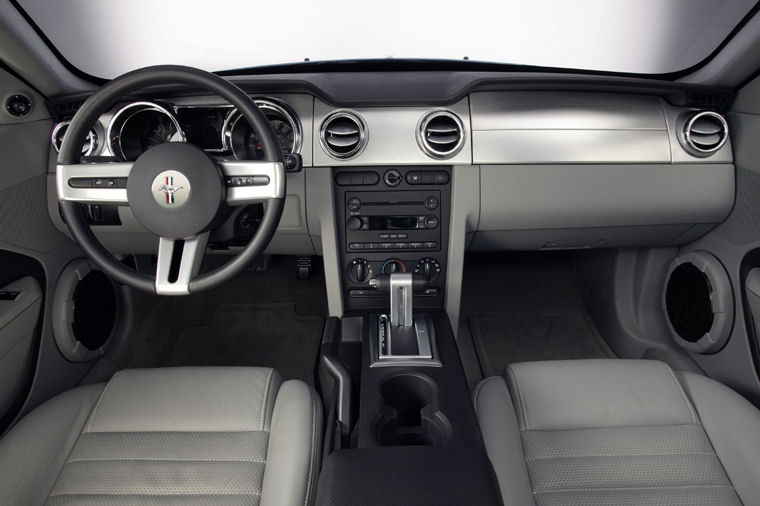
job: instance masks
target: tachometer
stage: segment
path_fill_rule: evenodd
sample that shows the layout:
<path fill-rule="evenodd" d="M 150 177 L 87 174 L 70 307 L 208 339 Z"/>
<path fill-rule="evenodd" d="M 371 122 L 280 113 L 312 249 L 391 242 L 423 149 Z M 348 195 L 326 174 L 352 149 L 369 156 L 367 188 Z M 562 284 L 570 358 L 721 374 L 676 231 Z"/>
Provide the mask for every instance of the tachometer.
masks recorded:
<path fill-rule="evenodd" d="M 223 132 L 225 147 L 238 159 L 261 160 L 264 155 L 260 137 L 251 127 L 247 121 L 240 121 L 242 115 L 236 110 L 232 110 L 227 118 Z M 295 115 L 284 106 L 269 100 L 255 100 L 255 102 L 268 119 L 284 154 L 297 153 L 301 145 L 301 132 L 300 125 L 295 118 Z"/>

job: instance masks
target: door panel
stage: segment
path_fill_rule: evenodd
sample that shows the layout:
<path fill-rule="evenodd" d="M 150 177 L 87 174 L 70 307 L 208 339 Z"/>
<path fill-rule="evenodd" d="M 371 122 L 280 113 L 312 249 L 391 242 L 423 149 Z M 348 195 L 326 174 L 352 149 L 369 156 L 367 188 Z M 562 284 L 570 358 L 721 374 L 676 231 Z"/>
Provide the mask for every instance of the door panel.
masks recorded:
<path fill-rule="evenodd" d="M 42 303 L 42 294 L 40 286 L 32 276 L 27 276 L 0 288 L 0 413 L 7 412 L 19 396 L 23 388 L 31 366 L 31 356 L 34 349 L 35 333 L 39 320 Z"/>

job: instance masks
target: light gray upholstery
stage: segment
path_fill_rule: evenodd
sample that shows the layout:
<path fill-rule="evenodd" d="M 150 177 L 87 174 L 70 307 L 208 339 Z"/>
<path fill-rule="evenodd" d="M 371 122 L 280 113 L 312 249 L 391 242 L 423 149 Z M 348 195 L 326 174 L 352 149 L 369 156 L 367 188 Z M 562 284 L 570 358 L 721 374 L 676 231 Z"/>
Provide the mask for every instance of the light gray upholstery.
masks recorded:
<path fill-rule="evenodd" d="M 487 378 L 475 389 L 474 400 L 484 441 L 498 479 L 505 504 L 568 505 L 720 505 L 757 504 L 760 499 L 760 413 L 743 398 L 714 381 L 694 375 L 681 375 L 679 380 L 670 368 L 662 362 L 637 360 L 578 360 L 514 364 L 507 367 L 504 377 Z"/>
<path fill-rule="evenodd" d="M 182 505 L 303 505 L 312 502 L 321 436 L 321 406 L 312 390 L 300 381 L 282 382 L 278 372 L 267 368 L 169 368 L 119 371 L 108 384 L 75 389 L 48 402 L 27 416 L 0 443 L 0 504 Z"/>

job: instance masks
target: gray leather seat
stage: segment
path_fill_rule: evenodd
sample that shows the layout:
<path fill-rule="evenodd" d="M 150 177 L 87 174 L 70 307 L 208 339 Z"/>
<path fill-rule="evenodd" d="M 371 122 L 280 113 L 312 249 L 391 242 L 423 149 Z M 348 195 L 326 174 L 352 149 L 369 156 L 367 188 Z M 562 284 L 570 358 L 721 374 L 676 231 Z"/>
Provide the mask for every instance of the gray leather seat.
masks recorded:
<path fill-rule="evenodd" d="M 760 504 L 760 412 L 741 396 L 717 382 L 699 375 L 674 372 L 662 362 L 637 360 L 579 360 L 514 364 L 507 367 L 503 377 L 486 378 L 475 390 L 474 400 L 487 451 L 497 475 L 505 504 L 567 505 L 711 505 Z"/>
<path fill-rule="evenodd" d="M 282 381 L 277 371 L 266 368 L 169 368 L 119 371 L 108 383 L 77 388 L 59 395 L 32 411 L 0 441 L 0 503 L 4 505 L 134 504 L 145 505 L 305 505 L 312 501 L 318 469 L 322 423 L 321 406 L 314 392 L 301 381 Z"/>

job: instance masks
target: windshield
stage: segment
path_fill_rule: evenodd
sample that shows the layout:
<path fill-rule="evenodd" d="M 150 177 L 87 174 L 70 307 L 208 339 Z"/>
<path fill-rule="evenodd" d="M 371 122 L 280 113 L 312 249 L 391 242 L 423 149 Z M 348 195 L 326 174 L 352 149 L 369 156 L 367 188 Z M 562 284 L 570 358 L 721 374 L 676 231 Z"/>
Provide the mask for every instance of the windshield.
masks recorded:
<path fill-rule="evenodd" d="M 724 41 L 754 6 L 755 0 L 536 0 L 524 1 L 454 0 L 418 1 L 411 0 L 357 1 L 323 0 L 264 2 L 245 0 L 209 1 L 191 0 L 17 0 L 65 60 L 87 75 L 108 79 L 137 68 L 158 64 L 183 64 L 213 71 L 313 61 L 380 59 L 435 59 L 500 63 L 609 72 L 664 74 L 685 70 L 703 61 Z"/>

